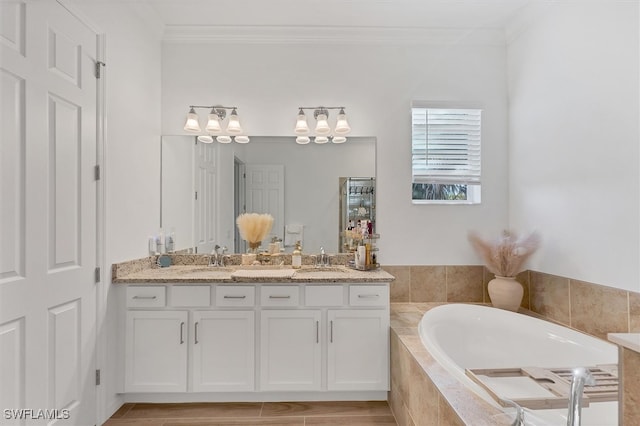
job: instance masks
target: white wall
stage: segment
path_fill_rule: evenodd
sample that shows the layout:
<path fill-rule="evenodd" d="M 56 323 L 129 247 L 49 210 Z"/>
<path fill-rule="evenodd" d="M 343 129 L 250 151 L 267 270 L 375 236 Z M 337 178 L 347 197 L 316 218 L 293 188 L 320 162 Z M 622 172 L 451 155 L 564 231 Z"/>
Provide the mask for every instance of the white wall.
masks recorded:
<path fill-rule="evenodd" d="M 639 109 L 638 2 L 572 2 L 537 11 L 524 31 L 519 32 L 508 48 L 508 73 L 510 106 L 509 183 L 509 220 L 512 228 L 539 229 L 544 245 L 531 266 L 539 271 L 640 292 L 639 269 Z"/>
<path fill-rule="evenodd" d="M 370 45 L 228 44 L 165 42 L 162 55 L 162 113 L 164 134 L 181 134 L 188 105 L 236 105 L 249 135 L 279 136 L 292 134 L 298 106 L 346 105 L 354 136 L 377 136 L 378 228 L 380 235 L 380 261 L 384 264 L 457 264 L 480 263 L 466 240 L 467 231 L 473 229 L 486 233 L 498 232 L 507 222 L 507 116 L 505 48 L 503 44 L 467 45 L 454 42 L 440 45 Z M 415 206 L 411 204 L 410 106 L 412 100 L 478 102 L 483 108 L 483 193 L 481 206 Z"/>
<path fill-rule="evenodd" d="M 160 191 L 159 187 L 160 153 L 160 114 L 161 90 L 160 67 L 161 57 L 160 40 L 162 28 L 148 9 L 132 3 L 76 1 L 72 4 L 91 21 L 106 38 L 105 76 L 106 80 L 106 168 L 102 168 L 106 195 L 106 226 L 105 257 L 106 282 L 110 284 L 110 264 L 147 256 L 147 236 L 159 227 Z M 98 318 L 98 336 L 106 336 L 105 353 L 98 353 L 98 365 L 102 372 L 105 400 L 99 414 L 103 419 L 119 407 L 121 401 L 116 394 L 116 381 L 121 372 L 117 363 L 123 349 L 119 347 L 120 337 L 117 333 L 116 305 L 111 288 L 105 290 L 108 294 L 106 318 Z"/>

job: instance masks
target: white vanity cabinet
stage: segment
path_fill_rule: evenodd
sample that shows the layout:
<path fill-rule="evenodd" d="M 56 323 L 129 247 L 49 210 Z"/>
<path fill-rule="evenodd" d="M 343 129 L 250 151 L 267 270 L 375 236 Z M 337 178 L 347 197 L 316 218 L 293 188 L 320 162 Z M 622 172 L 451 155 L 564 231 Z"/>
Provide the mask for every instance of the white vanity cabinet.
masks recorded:
<path fill-rule="evenodd" d="M 187 388 L 187 337 L 188 312 L 184 311 L 128 311 L 126 315 L 125 350 L 125 391 L 130 392 L 184 392 Z"/>
<path fill-rule="evenodd" d="M 125 336 L 123 392 L 128 393 L 145 393 L 145 401 L 166 401 L 229 400 L 231 391 L 235 401 L 285 400 L 323 400 L 384 399 L 389 388 L 389 283 L 309 282 L 300 283 L 284 282 L 280 283 L 236 283 L 132 285 L 125 288 L 124 318 Z"/>

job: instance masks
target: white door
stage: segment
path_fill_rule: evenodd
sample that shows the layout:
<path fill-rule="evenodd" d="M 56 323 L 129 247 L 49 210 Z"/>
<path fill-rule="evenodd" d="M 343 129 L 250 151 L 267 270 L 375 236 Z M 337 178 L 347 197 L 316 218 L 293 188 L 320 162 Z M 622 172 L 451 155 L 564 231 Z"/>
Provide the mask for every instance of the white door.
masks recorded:
<path fill-rule="evenodd" d="M 193 355 L 193 361 L 191 365 L 192 390 L 196 392 L 215 391 L 254 391 L 255 328 L 253 311 L 195 311 L 193 315 L 193 337 L 192 341 Z"/>
<path fill-rule="evenodd" d="M 261 390 L 283 391 L 287 390 L 298 391 L 321 390 L 321 310 L 262 310 L 261 315 L 261 353 L 260 364 Z"/>
<path fill-rule="evenodd" d="M 250 213 L 269 213 L 275 218 L 269 240 L 274 236 L 284 239 L 284 165 L 266 165 L 246 164 L 246 211 Z M 263 241 L 263 245 L 268 242 L 270 241 Z"/>
<path fill-rule="evenodd" d="M 194 231 L 197 253 L 211 253 L 216 243 L 217 215 L 218 206 L 217 199 L 216 158 L 216 144 L 207 144 L 198 142 L 195 147 L 194 176 L 195 195 L 194 216 Z"/>
<path fill-rule="evenodd" d="M 188 312 L 184 311 L 127 311 L 125 338 L 125 392 L 186 392 L 187 385 Z"/>
<path fill-rule="evenodd" d="M 3 413 L 0 424 L 31 424 L 30 418 L 40 414 L 46 418 L 59 418 L 57 424 L 93 425 L 96 421 L 95 357 L 96 343 L 96 289 L 95 278 L 97 234 L 96 218 L 97 184 L 95 180 L 97 81 L 95 74 L 97 36 L 56 1 L 15 1 L 0 3 L 0 130 L 1 134 L 0 163 L 0 406 L 4 409 L 34 409 L 32 413 Z M 38 413 L 38 409 L 50 411 Z"/>
<path fill-rule="evenodd" d="M 389 313 L 385 310 L 328 310 L 328 373 L 327 386 L 328 390 L 388 390 L 389 352 L 388 346 L 389 336 Z"/>

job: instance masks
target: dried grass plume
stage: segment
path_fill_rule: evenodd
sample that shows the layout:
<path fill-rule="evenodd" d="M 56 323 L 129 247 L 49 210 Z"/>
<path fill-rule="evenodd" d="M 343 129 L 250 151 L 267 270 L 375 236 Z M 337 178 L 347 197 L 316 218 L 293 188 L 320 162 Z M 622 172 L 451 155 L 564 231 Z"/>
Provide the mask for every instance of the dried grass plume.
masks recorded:
<path fill-rule="evenodd" d="M 273 216 L 269 214 L 247 213 L 243 213 L 237 217 L 236 221 L 241 237 L 248 242 L 249 242 L 252 248 L 259 246 L 259 243 L 268 235 L 271 230 L 274 220 Z"/>
<path fill-rule="evenodd" d="M 468 238 L 472 246 L 483 259 L 488 270 L 497 276 L 510 277 L 514 277 L 520 272 L 524 270 L 523 266 L 526 261 L 536 250 L 539 246 L 540 242 L 540 238 L 536 231 L 525 237 L 519 238 L 517 234 L 509 230 L 505 230 L 500 237 L 494 240 L 487 240 L 483 239 L 474 232 L 468 233 Z"/>

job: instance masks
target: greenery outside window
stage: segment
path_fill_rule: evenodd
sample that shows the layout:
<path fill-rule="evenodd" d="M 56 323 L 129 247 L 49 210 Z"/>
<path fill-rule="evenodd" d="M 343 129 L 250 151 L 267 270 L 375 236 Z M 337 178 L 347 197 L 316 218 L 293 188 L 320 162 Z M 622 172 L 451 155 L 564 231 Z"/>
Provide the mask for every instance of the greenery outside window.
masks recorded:
<path fill-rule="evenodd" d="M 466 108 L 434 108 L 413 106 L 412 111 L 412 203 L 417 204 L 473 204 L 480 203 L 481 187 L 481 110 Z"/>

